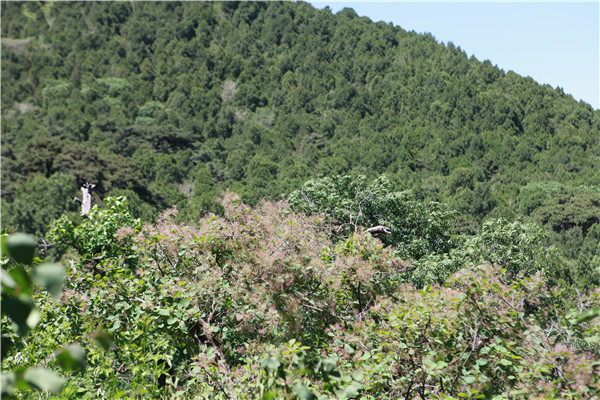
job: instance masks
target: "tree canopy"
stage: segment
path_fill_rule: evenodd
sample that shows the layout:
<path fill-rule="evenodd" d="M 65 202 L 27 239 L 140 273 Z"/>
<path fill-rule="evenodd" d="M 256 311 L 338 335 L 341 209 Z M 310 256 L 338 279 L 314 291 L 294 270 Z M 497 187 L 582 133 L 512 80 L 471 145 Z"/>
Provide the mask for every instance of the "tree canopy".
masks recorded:
<path fill-rule="evenodd" d="M 7 2 L 2 4 L 2 177 L 3 225 L 43 235 L 52 217 L 56 218 L 69 207 L 52 201 L 35 204 L 26 200 L 33 184 L 45 186 L 39 178 L 88 180 L 97 185 L 95 202 L 109 195 L 128 194 L 138 216 L 150 220 L 175 203 L 184 215 L 200 216 L 222 189 L 234 190 L 250 205 L 291 193 L 307 181 L 333 175 L 364 175 L 370 180 L 384 174 L 402 191 L 411 190 L 416 199 L 440 202 L 459 212 L 454 224 L 460 232 L 475 233 L 486 218 L 527 216 L 555 231 L 550 239 L 569 254 L 574 238 L 582 243 L 592 225 L 600 177 L 598 165 L 600 112 L 555 89 L 468 56 L 459 47 L 391 25 L 359 17 L 349 8 L 334 15 L 329 9 L 317 10 L 307 3 L 270 2 L 66 3 Z M 561 203 L 561 221 L 549 221 L 550 204 L 541 204 L 548 191 L 535 192 L 534 187 L 559 187 L 576 201 Z M 211 190 L 192 190 L 200 173 Z M 576 251 L 567 255 L 574 260 L 580 258 Z M 69 184 L 73 195 L 79 189 Z M 32 222 L 33 213 L 41 217 Z"/>

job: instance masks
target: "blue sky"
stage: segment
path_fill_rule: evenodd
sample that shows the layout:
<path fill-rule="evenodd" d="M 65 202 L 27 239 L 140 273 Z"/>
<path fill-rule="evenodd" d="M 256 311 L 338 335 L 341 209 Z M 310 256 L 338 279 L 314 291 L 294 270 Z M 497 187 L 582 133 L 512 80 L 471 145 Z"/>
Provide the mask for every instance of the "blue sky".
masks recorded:
<path fill-rule="evenodd" d="M 408 31 L 425 32 L 431 33 L 439 42 L 452 42 L 466 52 L 468 56 L 474 55 L 480 61 L 487 60 L 505 71 L 511 70 L 523 76 L 530 76 L 539 83 L 561 88 L 577 100 L 582 100 L 599 110 L 600 96 L 600 1 L 578 2 L 364 2 L 342 1 L 319 2 L 311 1 L 312 5 L 321 9 L 328 5 L 334 14 L 345 7 L 353 8 L 359 16 L 365 16 L 374 21 L 390 22 Z"/>

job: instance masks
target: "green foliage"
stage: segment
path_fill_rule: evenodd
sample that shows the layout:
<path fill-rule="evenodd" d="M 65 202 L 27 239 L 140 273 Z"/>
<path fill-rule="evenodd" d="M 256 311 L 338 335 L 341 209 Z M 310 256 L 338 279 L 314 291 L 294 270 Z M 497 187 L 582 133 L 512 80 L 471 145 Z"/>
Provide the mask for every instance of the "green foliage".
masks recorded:
<path fill-rule="evenodd" d="M 21 398 L 37 397 L 28 387 L 54 391 L 65 382 L 62 398 L 392 398 L 598 398 L 598 291 L 600 255 L 598 170 L 600 113 L 559 91 L 469 57 L 458 47 L 388 24 L 374 23 L 347 8 L 336 15 L 300 2 L 68 3 L 2 2 L 2 227 L 43 235 L 51 224 L 46 243 L 73 247 L 63 293 L 58 266 L 30 259 L 31 237 L 9 239 L 13 261 L 2 258 L 3 368 L 3 391 L 13 387 Z M 112 196 L 82 219 L 71 199 L 84 182 L 95 183 L 94 203 Z M 239 192 L 250 207 L 229 192 L 216 204 L 214 200 L 225 187 Z M 381 237 L 363 232 L 380 224 L 391 231 Z M 288 204 L 266 201 L 291 192 Z M 86 352 L 85 366 L 79 349 L 68 344 L 77 342 Z M 129 212 L 123 195 L 133 203 Z M 159 211 L 177 205 L 157 218 Z"/>
<path fill-rule="evenodd" d="M 452 247 L 451 232 L 453 213 L 447 210 L 442 204 L 418 202 L 410 191 L 400 192 L 393 192 L 391 182 L 383 175 L 367 185 L 365 175 L 354 178 L 350 176 L 335 176 L 307 182 L 300 190 L 290 194 L 289 199 L 292 209 L 306 213 L 324 214 L 327 226 L 333 236 L 343 238 L 361 230 L 381 225 L 389 229 L 390 233 L 381 236 L 382 240 L 385 244 L 395 246 L 398 257 L 418 259 L 428 254 L 437 254 L 446 252 Z"/>
<path fill-rule="evenodd" d="M 549 321 L 543 310 L 552 304 L 553 295 L 546 289 L 540 276 L 506 285 L 499 280 L 498 268 L 483 267 L 463 269 L 448 280 L 447 285 L 429 287 L 419 292 L 406 287 L 400 289 L 397 301 L 384 300 L 373 307 L 371 317 L 356 323 L 352 330 L 339 330 L 333 332 L 339 347 L 346 343 L 360 351 L 346 352 L 343 359 L 352 365 L 361 364 L 367 378 L 363 384 L 374 397 L 386 395 L 396 398 L 509 398 L 514 399 L 595 397 L 598 389 L 597 362 L 589 360 L 585 361 L 573 352 L 580 337 L 595 343 L 598 337 L 597 323 L 589 331 L 579 330 L 571 319 L 564 315 L 551 323 L 557 334 L 569 332 L 576 336 L 570 344 L 559 340 L 557 336 L 544 337 L 543 330 Z M 583 372 L 586 367 L 586 384 L 580 385 L 571 380 L 574 375 Z"/>
<path fill-rule="evenodd" d="M 37 245 L 33 236 L 22 233 L 16 233 L 9 236 L 3 233 L 0 237 L 2 250 L 1 260 L 2 304 L 2 371 L 1 380 L 2 388 L 1 397 L 12 398 L 19 392 L 32 389 L 49 394 L 57 394 L 61 392 L 66 382 L 65 378 L 49 368 L 21 365 L 19 358 L 15 356 L 15 348 L 20 347 L 19 339 L 25 341 L 30 331 L 36 328 L 42 317 L 34 301 L 37 295 L 33 282 L 42 287 L 54 298 L 59 298 L 63 287 L 65 276 L 64 268 L 60 264 L 43 263 L 35 255 Z M 83 349 L 76 345 L 70 345 L 59 350 L 55 358 L 64 370 L 72 370 L 84 367 L 86 355 Z"/>
<path fill-rule="evenodd" d="M 421 200 L 441 202 L 457 210 L 456 231 L 474 234 L 482 222 L 490 218 L 528 216 L 553 231 L 550 239 L 574 263 L 597 210 L 597 199 L 576 189 L 583 184 L 593 188 L 600 184 L 598 159 L 600 119 L 598 111 L 553 89 L 471 57 L 456 46 L 388 24 L 374 23 L 347 8 L 336 15 L 304 3 L 229 4 L 192 2 L 171 5 L 82 3 L 72 4 L 12 3 L 3 4 L 2 43 L 2 136 L 3 226 L 44 235 L 51 220 L 74 209 L 67 192 L 86 181 L 96 184 L 95 200 L 127 192 L 133 209 L 149 223 L 160 211 L 176 203 L 182 218 L 199 218 L 205 209 L 219 211 L 212 200 L 225 188 L 236 190 L 249 205 L 290 193 L 307 180 L 333 175 L 367 175 L 368 181 L 383 174 Z M 190 195 L 188 187 L 207 170 L 213 185 L 210 194 Z M 43 192 L 58 181 L 64 190 L 43 201 L 32 197 L 34 184 Z"/>
<path fill-rule="evenodd" d="M 578 275 L 576 281 L 581 287 L 589 289 L 600 286 L 600 224 L 596 223 L 588 231 L 582 246 L 578 260 L 577 271 Z"/>
<path fill-rule="evenodd" d="M 550 276 L 558 266 L 560 254 L 557 249 L 546 245 L 546 234 L 539 226 L 518 221 L 510 223 L 506 220 L 500 219 L 485 222 L 477 236 L 466 246 L 475 246 L 474 262 L 487 262 L 498 265 L 505 270 L 511 279 L 522 277 L 531 276 L 540 271 Z"/>
<path fill-rule="evenodd" d="M 547 289 L 548 266 L 563 263 L 556 252 L 541 254 L 543 231 L 534 225 L 500 220 L 488 222 L 477 236 L 463 236 L 448 253 L 429 254 L 413 262 L 399 259 L 394 244 L 386 245 L 365 231 L 348 232 L 348 238 L 330 241 L 328 216 L 293 212 L 286 202 L 264 202 L 254 209 L 244 205 L 236 195 L 226 192 L 221 199 L 222 216 L 204 215 L 194 227 L 176 223 L 177 209 L 169 209 L 153 224 L 142 225 L 128 213 L 124 198 L 106 199 L 106 208 L 95 207 L 88 218 L 77 225 L 62 218 L 52 225 L 51 239 L 75 246 L 80 256 L 67 271 L 67 287 L 57 303 L 46 296 L 39 297 L 38 329 L 34 347 L 19 345 L 2 364 L 10 368 L 18 361 L 32 365 L 51 356 L 69 378 L 61 398 L 146 397 L 239 399 L 264 398 L 314 399 L 319 398 L 494 398 L 589 398 L 598 395 L 598 366 L 600 330 L 596 316 L 600 301 L 596 290 L 579 295 L 572 310 L 564 294 Z M 439 269 L 438 282 L 414 289 L 420 270 Z M 55 265 L 34 274 L 55 294 L 57 281 L 49 277 Z M 55 353 L 56 344 L 79 341 L 87 356 L 84 364 L 81 349 L 68 346 Z M 27 239 L 16 237 L 9 246 L 19 250 Z M 92 343 L 105 341 L 111 350 L 102 352 Z M 113 341 L 99 332 L 104 327 Z"/>
<path fill-rule="evenodd" d="M 131 268 L 136 268 L 136 256 L 132 252 L 127 241 L 119 241 L 115 236 L 118 230 L 128 229 L 126 237 L 137 233 L 141 228 L 141 220 L 133 218 L 128 210 L 126 199 L 122 197 L 104 199 L 107 209 L 101 209 L 94 205 L 82 223 L 76 226 L 65 216 L 55 221 L 48 233 L 48 240 L 73 247 L 80 254 L 82 264 L 91 266 L 95 271 L 100 272 L 99 266 L 123 255 L 125 265 Z"/>
<path fill-rule="evenodd" d="M 76 181 L 71 175 L 56 173 L 47 178 L 42 175 L 37 175 L 25 182 L 17 189 L 15 201 L 7 204 L 3 209 L 2 217 L 3 226 L 11 226 L 21 230 L 28 230 L 33 233 L 40 236 L 44 235 L 52 221 L 62 214 L 77 211 L 77 203 L 72 201 L 77 187 Z"/>
<path fill-rule="evenodd" d="M 405 278 L 419 289 L 431 284 L 443 284 L 450 275 L 456 272 L 465 265 L 480 265 L 486 263 L 496 265 L 501 268 L 503 281 L 510 282 L 539 273 L 543 274 L 550 285 L 559 286 L 566 290 L 570 290 L 574 279 L 574 272 L 566 263 L 559 249 L 547 244 L 547 234 L 540 226 L 518 220 L 513 222 L 502 218 L 485 221 L 476 235 L 463 235 L 455 239 L 457 245 L 447 253 L 439 255 L 430 255 L 414 263 L 410 276 Z"/>

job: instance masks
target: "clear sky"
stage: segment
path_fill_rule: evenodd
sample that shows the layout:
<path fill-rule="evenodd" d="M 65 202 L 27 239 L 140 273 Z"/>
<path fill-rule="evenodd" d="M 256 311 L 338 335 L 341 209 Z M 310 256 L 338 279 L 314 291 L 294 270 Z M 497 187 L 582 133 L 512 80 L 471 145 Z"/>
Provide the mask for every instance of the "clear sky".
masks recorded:
<path fill-rule="evenodd" d="M 561 88 L 577 100 L 582 100 L 599 110 L 600 96 L 600 1 L 583 2 L 414 2 L 311 1 L 312 6 L 321 9 L 328 5 L 334 14 L 347 6 L 354 9 L 359 16 L 366 16 L 375 22 L 380 21 L 390 22 L 406 30 L 421 33 L 429 32 L 440 42 L 446 43 L 450 42 L 481 61 L 487 60 L 507 72 L 511 70 L 523 76 L 530 76 L 539 83 Z"/>

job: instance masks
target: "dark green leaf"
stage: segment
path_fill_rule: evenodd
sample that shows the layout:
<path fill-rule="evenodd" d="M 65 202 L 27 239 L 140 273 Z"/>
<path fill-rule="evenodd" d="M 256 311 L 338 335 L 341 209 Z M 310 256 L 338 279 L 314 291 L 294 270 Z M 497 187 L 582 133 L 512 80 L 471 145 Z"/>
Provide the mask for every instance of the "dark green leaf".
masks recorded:
<path fill-rule="evenodd" d="M 86 357 L 85 350 L 81 347 L 75 344 L 71 344 L 64 348 L 59 351 L 56 357 L 57 361 L 63 370 L 71 371 L 76 370 L 81 370 L 85 368 L 86 364 Z"/>
<path fill-rule="evenodd" d="M 93 342 L 99 347 L 104 350 L 108 350 L 112 344 L 113 343 L 113 339 L 111 335 L 103 331 L 99 332 L 96 332 L 93 337 Z"/>
<path fill-rule="evenodd" d="M 33 274 L 33 278 L 49 292 L 49 294 L 55 298 L 59 298 L 63 287 L 65 274 L 64 269 L 60 264 L 52 263 L 45 263 L 36 267 Z"/>
<path fill-rule="evenodd" d="M 60 393 L 66 382 L 66 379 L 60 376 L 54 372 L 45 368 L 37 367 L 28 369 L 25 372 L 22 379 L 33 388 L 42 391 L 47 391 L 51 393 Z"/>
<path fill-rule="evenodd" d="M 9 252 L 12 258 L 18 263 L 26 264 L 30 264 L 33 258 L 35 252 L 36 246 L 36 242 L 35 238 L 31 235 L 23 233 L 16 233 L 9 236 L 6 240 L 6 245 Z"/>
<path fill-rule="evenodd" d="M 276 357 L 272 357 L 271 355 L 266 355 L 260 362 L 260 364 L 261 368 L 266 369 L 273 370 L 277 370 L 281 364 L 280 360 Z"/>
<path fill-rule="evenodd" d="M 299 383 L 295 385 L 294 385 L 293 389 L 299 399 L 304 400 L 312 400 L 316 399 L 316 396 L 304 385 Z"/>
<path fill-rule="evenodd" d="M 600 307 L 596 307 L 585 311 L 576 317 L 575 323 L 578 324 L 585 322 L 594 318 L 600 315 Z"/>
<path fill-rule="evenodd" d="M 21 295 L 17 297 L 9 297 L 2 300 L 2 314 L 6 314 L 17 326 L 19 335 L 24 335 L 27 330 L 34 327 L 39 320 L 39 313 L 35 308 L 33 303 L 29 297 L 25 295 Z"/>
<path fill-rule="evenodd" d="M 2 361 L 10 348 L 14 344 L 12 339 L 10 336 L 6 335 L 2 335 L 1 340 L 1 349 L 0 347 L 1 353 L 1 355 Z"/>

